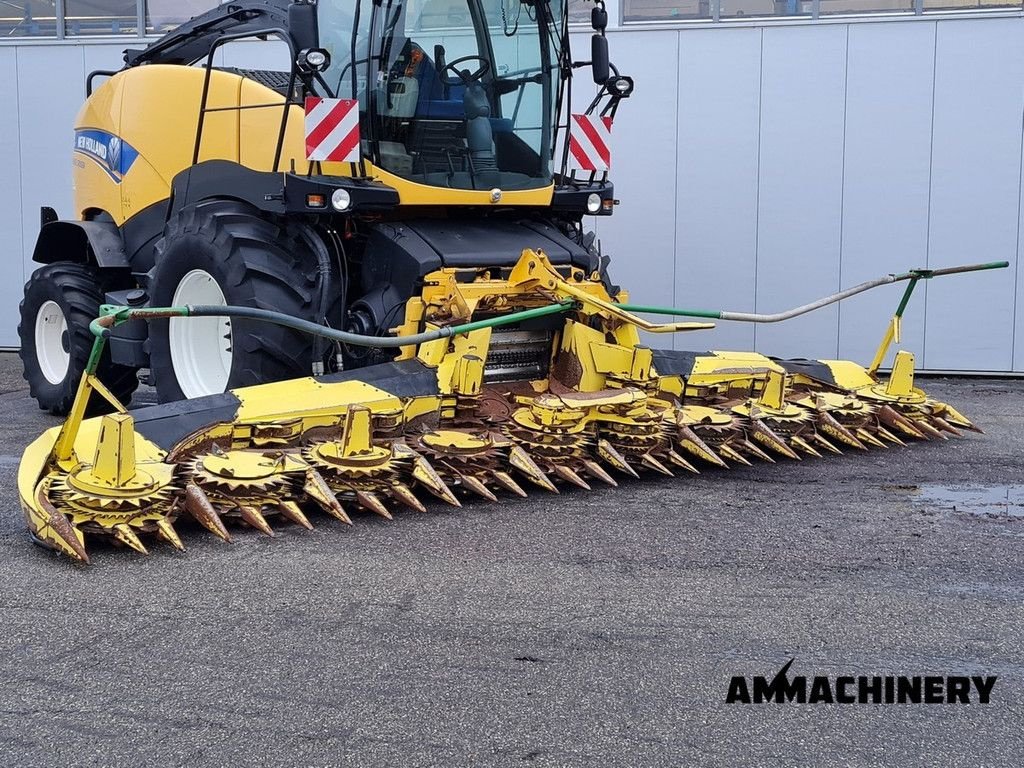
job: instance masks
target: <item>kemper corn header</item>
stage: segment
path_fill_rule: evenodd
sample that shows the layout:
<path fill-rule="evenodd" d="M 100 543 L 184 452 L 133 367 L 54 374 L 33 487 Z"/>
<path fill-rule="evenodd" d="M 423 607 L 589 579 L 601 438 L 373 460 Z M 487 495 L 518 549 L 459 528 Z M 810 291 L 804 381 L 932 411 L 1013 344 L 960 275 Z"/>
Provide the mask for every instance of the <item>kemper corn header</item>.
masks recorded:
<path fill-rule="evenodd" d="M 183 548 L 175 523 L 186 515 L 225 541 L 242 525 L 270 534 L 281 522 L 311 528 L 310 513 L 320 511 L 348 524 L 357 510 L 390 518 L 398 507 L 423 511 L 427 495 L 459 507 L 464 498 L 617 482 L 617 478 L 888 447 L 909 440 L 939 440 L 974 427 L 963 415 L 914 387 L 914 356 L 900 350 L 887 380 L 878 377 L 915 284 L 945 274 L 1004 266 L 989 264 L 889 275 L 775 316 L 637 306 L 612 281 L 582 217 L 611 215 L 615 192 L 600 164 L 609 121 L 634 84 L 608 63 L 603 4 L 595 8 L 591 62 L 572 62 L 565 0 L 348 0 L 344 3 L 267 1 L 222 4 L 141 51 L 128 51 L 124 70 L 91 74 L 74 141 L 76 220 L 61 221 L 47 208 L 34 258 L 44 264 L 27 284 L 20 328 L 27 380 L 40 406 L 67 419 L 27 447 L 18 475 L 21 502 L 35 541 L 84 562 L 90 537 L 106 537 L 141 552 L 154 537 Z M 776 322 L 895 281 L 908 286 L 872 363 L 771 359 L 755 353 L 657 351 L 643 344 L 641 335 L 709 329 L 708 320 Z M 289 54 L 281 72 L 218 66 L 225 45 L 248 37 L 277 38 Z M 572 71 L 590 66 L 599 92 L 584 115 L 570 115 Z M 140 369 L 146 369 L 162 404 L 126 411 Z M 646 314 L 689 318 L 665 324 L 643 319 Z"/>

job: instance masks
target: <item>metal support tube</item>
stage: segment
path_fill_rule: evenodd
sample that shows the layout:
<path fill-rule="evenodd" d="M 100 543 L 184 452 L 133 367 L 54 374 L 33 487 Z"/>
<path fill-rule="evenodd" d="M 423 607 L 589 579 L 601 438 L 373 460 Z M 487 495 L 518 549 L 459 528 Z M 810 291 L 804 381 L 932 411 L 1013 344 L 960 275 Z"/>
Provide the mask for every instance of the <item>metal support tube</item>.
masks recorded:
<path fill-rule="evenodd" d="M 898 274 L 891 274 L 865 282 L 806 304 L 780 312 L 770 314 L 704 310 L 696 310 L 623 304 L 617 305 L 626 311 L 677 316 L 696 317 L 752 323 L 772 323 L 779 322 L 808 313 L 878 287 L 896 282 L 911 281 L 898 313 L 902 314 L 913 288 L 918 281 L 942 276 L 988 270 L 1005 268 L 1009 266 L 1009 262 L 1003 261 L 953 267 L 933 270 L 920 269 Z"/>
<path fill-rule="evenodd" d="M 762 323 L 774 323 L 784 321 L 819 309 L 883 285 L 897 282 L 897 275 L 889 275 L 884 277 L 862 283 L 850 288 L 803 305 L 776 313 L 767 314 L 763 313 L 722 312 L 719 319 L 743 322 Z"/>

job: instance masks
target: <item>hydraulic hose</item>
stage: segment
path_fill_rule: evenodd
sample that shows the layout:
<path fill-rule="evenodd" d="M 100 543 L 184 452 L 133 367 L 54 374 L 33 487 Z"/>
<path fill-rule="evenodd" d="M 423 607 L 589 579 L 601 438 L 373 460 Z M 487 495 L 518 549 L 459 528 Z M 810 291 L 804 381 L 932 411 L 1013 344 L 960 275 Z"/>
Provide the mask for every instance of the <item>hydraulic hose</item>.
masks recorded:
<path fill-rule="evenodd" d="M 193 305 L 159 308 L 135 308 L 104 305 L 102 316 L 92 321 L 90 328 L 99 343 L 94 349 L 94 360 L 90 360 L 89 371 L 95 370 L 103 343 L 113 327 L 134 320 L 179 317 L 234 317 L 272 323 L 333 341 L 355 346 L 377 348 L 394 348 L 413 346 L 478 330 L 512 324 L 538 317 L 574 311 L 582 305 L 576 300 L 566 299 L 548 305 L 459 325 L 445 326 L 416 334 L 401 336 L 377 336 L 352 333 L 271 310 L 229 305 Z M 883 285 L 904 281 L 911 281 L 897 314 L 902 314 L 912 288 L 918 281 L 940 276 L 1009 267 L 1009 262 L 1002 261 L 932 270 L 920 269 L 898 274 L 889 274 L 792 309 L 772 314 L 765 314 L 699 310 L 625 304 L 615 304 L 619 309 L 632 312 L 694 317 L 757 323 L 774 323 L 804 314 Z"/>
<path fill-rule="evenodd" d="M 331 271 L 330 258 L 327 249 L 322 240 L 311 226 L 303 224 L 301 228 L 302 238 L 313 251 L 317 261 L 318 269 L 318 298 L 316 316 L 318 323 L 327 324 L 327 311 L 330 291 Z M 314 366 L 323 364 L 323 345 L 321 336 L 317 334 L 314 338 L 313 354 Z"/>
<path fill-rule="evenodd" d="M 313 322 L 271 310 L 229 305 L 190 305 L 162 308 L 140 308 L 106 307 L 108 313 L 91 322 L 90 329 L 97 338 L 106 338 L 112 327 L 134 320 L 179 317 L 225 317 L 242 318 L 271 323 L 353 346 L 381 348 L 394 348 L 417 345 L 482 329 L 512 324 L 539 317 L 572 311 L 579 305 L 574 301 L 568 300 L 544 306 L 454 326 L 446 326 L 416 334 L 401 336 L 377 336 L 357 334 L 332 328 Z"/>

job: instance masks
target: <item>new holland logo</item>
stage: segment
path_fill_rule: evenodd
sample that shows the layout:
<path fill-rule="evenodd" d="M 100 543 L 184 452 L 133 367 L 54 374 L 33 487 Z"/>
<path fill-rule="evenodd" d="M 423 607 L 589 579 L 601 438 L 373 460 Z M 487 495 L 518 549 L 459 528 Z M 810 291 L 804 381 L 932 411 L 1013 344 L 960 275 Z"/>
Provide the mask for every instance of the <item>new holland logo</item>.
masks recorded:
<path fill-rule="evenodd" d="M 114 182 L 119 184 L 139 156 L 137 150 L 117 136 L 97 129 L 82 129 L 75 132 L 74 151 L 89 158 L 98 164 Z"/>
<path fill-rule="evenodd" d="M 988 704 L 997 676 L 941 676 L 929 675 L 907 676 L 796 676 L 789 678 L 787 674 L 795 659 L 790 659 L 773 678 L 734 676 L 731 680 L 726 698 L 726 704 L 776 703 L 827 704 Z"/>

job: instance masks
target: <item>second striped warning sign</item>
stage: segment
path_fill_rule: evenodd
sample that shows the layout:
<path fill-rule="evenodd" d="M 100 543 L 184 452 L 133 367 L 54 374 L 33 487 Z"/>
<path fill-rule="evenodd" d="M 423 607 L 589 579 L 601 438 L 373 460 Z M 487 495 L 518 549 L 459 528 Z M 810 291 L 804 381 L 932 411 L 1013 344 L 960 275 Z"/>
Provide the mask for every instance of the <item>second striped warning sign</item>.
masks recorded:
<path fill-rule="evenodd" d="M 311 161 L 342 162 L 359 162 L 360 156 L 359 109 L 357 100 L 308 97 L 305 102 L 305 139 L 307 159 Z"/>
<path fill-rule="evenodd" d="M 611 117 L 597 115 L 571 114 L 569 147 L 571 159 L 570 165 L 573 169 L 592 172 L 610 170 L 610 135 L 612 123 Z"/>

